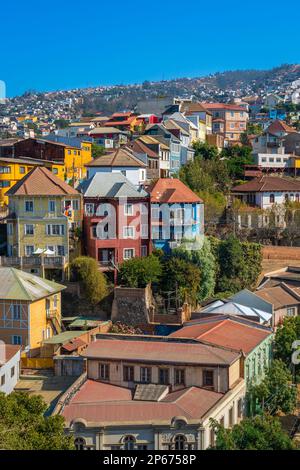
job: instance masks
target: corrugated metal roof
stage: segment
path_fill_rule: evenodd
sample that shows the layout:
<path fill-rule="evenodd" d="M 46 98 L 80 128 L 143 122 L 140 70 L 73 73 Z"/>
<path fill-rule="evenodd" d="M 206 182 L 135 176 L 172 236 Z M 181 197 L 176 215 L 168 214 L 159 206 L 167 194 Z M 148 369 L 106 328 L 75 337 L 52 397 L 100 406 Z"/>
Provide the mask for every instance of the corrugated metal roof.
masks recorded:
<path fill-rule="evenodd" d="M 15 300 L 34 301 L 61 291 L 66 287 L 53 281 L 47 280 L 26 272 L 9 267 L 0 267 L 0 299 L 9 300 Z"/>
<path fill-rule="evenodd" d="M 149 196 L 143 189 L 137 189 L 123 174 L 118 172 L 114 173 L 103 173 L 97 172 L 93 177 L 86 181 L 81 184 L 79 189 L 84 193 L 84 197 L 104 197 L 111 198 L 124 197 L 141 198 Z"/>

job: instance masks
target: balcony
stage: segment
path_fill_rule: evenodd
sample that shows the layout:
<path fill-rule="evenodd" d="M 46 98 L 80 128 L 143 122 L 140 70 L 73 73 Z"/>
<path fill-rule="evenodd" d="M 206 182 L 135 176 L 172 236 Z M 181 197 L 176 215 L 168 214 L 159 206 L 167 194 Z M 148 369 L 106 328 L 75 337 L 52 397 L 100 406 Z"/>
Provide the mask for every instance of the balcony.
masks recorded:
<path fill-rule="evenodd" d="M 52 310 L 50 309 L 46 309 L 46 315 L 47 319 L 53 319 L 57 317 L 58 313 L 56 309 Z"/>
<path fill-rule="evenodd" d="M 64 256 L 34 256 L 12 257 L 0 256 L 0 266 L 5 267 L 15 267 L 19 268 L 26 267 L 44 267 L 48 269 L 63 269 L 67 262 L 67 258 Z"/>

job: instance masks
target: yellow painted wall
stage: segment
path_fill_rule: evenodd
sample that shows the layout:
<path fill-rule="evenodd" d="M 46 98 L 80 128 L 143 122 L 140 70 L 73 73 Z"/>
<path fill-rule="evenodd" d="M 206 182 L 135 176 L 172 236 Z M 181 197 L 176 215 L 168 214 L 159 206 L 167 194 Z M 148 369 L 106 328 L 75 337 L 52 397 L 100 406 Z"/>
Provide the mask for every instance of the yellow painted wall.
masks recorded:
<path fill-rule="evenodd" d="M 82 179 L 86 177 L 87 170 L 85 166 L 88 162 L 92 160 L 91 143 L 89 142 L 81 142 L 81 149 L 77 149 L 72 147 L 65 147 L 65 179 L 68 181 L 74 179 L 77 181 Z"/>
<path fill-rule="evenodd" d="M 47 319 L 46 310 L 46 298 L 34 302 L 30 304 L 30 329 L 29 333 L 30 343 L 30 349 L 40 348 L 42 342 L 45 337 L 47 328 L 51 329 L 49 338 L 56 334 L 56 332 L 50 319 Z M 47 298 L 50 302 L 50 311 L 55 313 L 57 321 L 60 326 L 61 320 L 61 294 L 59 293 L 55 294 L 57 297 L 57 306 L 58 307 L 54 308 L 54 295 L 48 297 Z"/>

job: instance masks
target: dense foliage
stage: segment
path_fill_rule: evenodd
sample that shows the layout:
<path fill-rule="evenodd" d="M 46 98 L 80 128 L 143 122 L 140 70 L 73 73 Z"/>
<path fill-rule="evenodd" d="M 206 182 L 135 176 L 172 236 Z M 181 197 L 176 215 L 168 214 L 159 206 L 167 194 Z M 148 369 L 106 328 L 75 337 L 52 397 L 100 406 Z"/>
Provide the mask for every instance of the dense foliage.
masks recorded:
<path fill-rule="evenodd" d="M 71 264 L 71 271 L 74 278 L 78 280 L 82 283 L 85 296 L 89 302 L 93 305 L 95 305 L 101 301 L 108 293 L 108 289 L 106 277 L 103 273 L 99 271 L 97 262 L 94 258 L 83 256 L 81 256 L 74 259 Z"/>
<path fill-rule="evenodd" d="M 256 400 L 264 410 L 271 414 L 276 414 L 279 412 L 289 413 L 293 412 L 296 406 L 297 396 L 297 389 L 292 383 L 292 375 L 288 367 L 279 359 L 272 360 L 272 362 L 264 378 L 261 383 L 252 387 L 250 392 L 253 400 Z"/>
<path fill-rule="evenodd" d="M 275 358 L 280 359 L 288 366 L 290 366 L 292 361 L 292 356 L 293 352 L 298 352 L 292 346 L 295 341 L 300 340 L 300 316 L 294 317 L 285 317 L 282 322 L 282 323 L 278 325 L 275 336 L 274 347 L 274 354 Z M 295 373 L 297 374 L 297 382 L 299 382 L 300 376 L 299 378 L 300 364 L 294 364 Z M 300 358 L 300 352 L 299 354 L 299 360 Z M 297 349 L 300 350 L 299 346 Z"/>
<path fill-rule="evenodd" d="M 133 258 L 129 260 L 123 262 L 120 267 L 119 276 L 120 283 L 124 286 L 131 287 L 144 287 L 148 284 L 154 283 L 158 282 L 161 276 L 162 272 L 162 268 L 161 263 L 159 257 L 154 255 L 149 256 L 140 258 Z"/>
<path fill-rule="evenodd" d="M 176 291 L 181 302 L 181 303 L 186 301 L 196 306 L 201 279 L 201 271 L 195 264 L 174 256 L 172 256 L 165 261 L 164 266 L 162 280 L 162 287 L 164 291 Z"/>
<path fill-rule="evenodd" d="M 104 147 L 99 145 L 95 143 L 92 143 L 92 150 L 91 148 L 92 153 L 92 157 L 93 159 L 97 158 L 101 156 L 105 153 L 105 149 Z"/>
<path fill-rule="evenodd" d="M 232 429 L 226 429 L 220 425 L 217 421 L 213 420 L 211 424 L 216 433 L 216 441 L 214 449 L 221 450 L 291 450 L 295 447 L 291 439 L 288 435 L 282 428 L 279 419 L 266 414 L 264 415 L 259 415 L 242 420 L 239 424 L 234 425 Z"/>
<path fill-rule="evenodd" d="M 62 416 L 58 415 L 47 417 L 44 416 L 47 406 L 40 396 L 31 396 L 22 392 L 14 392 L 7 396 L 0 392 L 0 450 L 71 450 L 74 448 L 72 438 L 64 435 L 64 420 Z"/>

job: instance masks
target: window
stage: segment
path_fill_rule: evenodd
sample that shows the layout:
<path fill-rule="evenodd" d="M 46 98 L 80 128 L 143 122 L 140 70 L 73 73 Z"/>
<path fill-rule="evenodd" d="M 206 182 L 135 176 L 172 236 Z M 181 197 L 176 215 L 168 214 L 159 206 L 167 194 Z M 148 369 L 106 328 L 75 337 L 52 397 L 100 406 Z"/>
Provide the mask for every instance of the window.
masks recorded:
<path fill-rule="evenodd" d="M 62 245 L 58 245 L 57 248 L 57 255 L 60 256 L 65 256 L 65 247 Z"/>
<path fill-rule="evenodd" d="M 56 204 L 55 205 L 55 200 L 49 200 L 49 212 L 55 212 L 55 208 Z"/>
<path fill-rule="evenodd" d="M 94 204 L 92 203 L 86 203 L 85 206 L 85 215 L 88 216 L 93 216 L 94 214 Z"/>
<path fill-rule="evenodd" d="M 143 257 L 147 256 L 147 247 L 146 245 L 142 245 L 141 248 L 141 256 Z"/>
<path fill-rule="evenodd" d="M 215 444 L 215 432 L 213 428 L 210 428 L 210 446 L 214 446 Z"/>
<path fill-rule="evenodd" d="M 134 367 L 132 366 L 124 366 L 123 369 L 123 380 L 126 382 L 133 382 L 134 380 Z"/>
<path fill-rule="evenodd" d="M 159 371 L 159 383 L 161 384 L 165 384 L 165 385 L 169 384 L 169 369 L 165 368 L 160 368 Z"/>
<path fill-rule="evenodd" d="M 159 208 L 152 208 L 151 211 L 151 215 L 152 219 L 159 219 L 160 212 Z"/>
<path fill-rule="evenodd" d="M 58 304 L 58 296 L 56 295 L 54 295 L 53 300 L 53 308 L 56 309 Z"/>
<path fill-rule="evenodd" d="M 134 227 L 130 226 L 126 226 L 124 227 L 123 228 L 123 237 L 126 238 L 134 238 Z"/>
<path fill-rule="evenodd" d="M 269 199 L 270 204 L 273 204 L 275 201 L 275 195 L 274 194 L 270 194 Z"/>
<path fill-rule="evenodd" d="M 5 384 L 5 375 L 2 375 L 1 378 L 1 386 L 4 386 Z"/>
<path fill-rule="evenodd" d="M 24 166 L 20 166 L 19 168 L 19 172 L 20 174 L 24 174 L 25 172 L 25 167 Z"/>
<path fill-rule="evenodd" d="M 47 235 L 64 235 L 65 231 L 65 229 L 64 225 L 52 224 L 50 224 L 46 226 L 46 231 Z"/>
<path fill-rule="evenodd" d="M 123 440 L 124 446 L 124 450 L 134 450 L 135 444 L 135 438 L 132 436 L 125 436 Z"/>
<path fill-rule="evenodd" d="M 129 249 L 124 249 L 123 256 L 123 258 L 124 260 L 133 258 L 135 253 L 135 250 L 132 248 L 127 248 Z"/>
<path fill-rule="evenodd" d="M 11 375 L 10 373 L 11 377 L 12 378 L 13 378 L 15 374 L 15 367 L 14 365 L 11 369 Z"/>
<path fill-rule="evenodd" d="M 185 449 L 186 439 L 184 435 L 177 435 L 175 438 L 175 450 L 183 450 Z"/>
<path fill-rule="evenodd" d="M 79 201 L 78 199 L 74 199 L 73 201 L 72 199 L 72 207 L 75 212 L 75 210 L 78 211 L 79 209 Z"/>
<path fill-rule="evenodd" d="M 144 181 L 145 179 L 145 170 L 141 170 L 141 181 Z"/>
<path fill-rule="evenodd" d="M 31 224 L 25 224 L 24 227 L 24 234 L 27 235 L 34 235 L 34 226 Z"/>
<path fill-rule="evenodd" d="M 56 168 L 52 168 L 52 173 L 55 175 L 59 174 L 58 173 L 58 169 Z"/>
<path fill-rule="evenodd" d="M 238 401 L 237 406 L 237 414 L 238 418 L 241 418 L 243 413 L 243 401 L 241 397 Z"/>
<path fill-rule="evenodd" d="M 33 212 L 33 201 L 29 200 L 26 200 L 25 203 L 25 212 Z"/>
<path fill-rule="evenodd" d="M 229 427 L 232 427 L 233 425 L 233 408 L 232 406 L 229 410 L 228 415 L 228 423 Z"/>
<path fill-rule="evenodd" d="M 25 256 L 32 256 L 34 252 L 34 246 L 32 245 L 26 245 L 25 248 Z"/>
<path fill-rule="evenodd" d="M 0 181 L 0 188 L 5 188 L 10 187 L 10 181 L 5 180 L 1 180 L 3 181 Z"/>
<path fill-rule="evenodd" d="M 13 225 L 12 223 L 8 223 L 7 226 L 7 234 L 9 235 L 13 235 Z"/>
<path fill-rule="evenodd" d="M 82 438 L 76 438 L 74 441 L 75 449 L 78 450 L 85 450 L 85 447 L 86 443 L 84 439 Z"/>
<path fill-rule="evenodd" d="M 291 307 L 287 308 L 287 315 L 290 316 L 295 316 L 296 310 L 296 308 L 294 307 Z"/>
<path fill-rule="evenodd" d="M 22 345 L 22 337 L 18 335 L 13 335 L 12 338 L 12 344 L 15 345 Z"/>
<path fill-rule="evenodd" d="M 125 204 L 124 207 L 124 215 L 132 216 L 133 214 L 133 204 Z"/>
<path fill-rule="evenodd" d="M 214 374 L 213 370 L 204 370 L 203 373 L 203 386 L 207 386 L 212 387 L 214 384 Z"/>
<path fill-rule="evenodd" d="M 21 305 L 15 304 L 13 306 L 12 304 L 13 319 L 16 320 L 20 320 L 21 318 Z"/>
<path fill-rule="evenodd" d="M 0 173 L 4 173 L 6 174 L 11 173 L 11 168 L 8 166 L 4 167 L 6 166 L 2 167 L 0 167 Z"/>
<path fill-rule="evenodd" d="M 109 380 L 109 365 L 107 364 L 99 364 L 99 379 L 104 380 Z"/>
<path fill-rule="evenodd" d="M 151 368 L 149 367 L 141 367 L 140 370 L 140 381 L 143 383 L 150 383 L 151 381 Z"/>
<path fill-rule="evenodd" d="M 185 383 L 185 373 L 184 369 L 175 369 L 175 385 L 184 385 Z"/>

